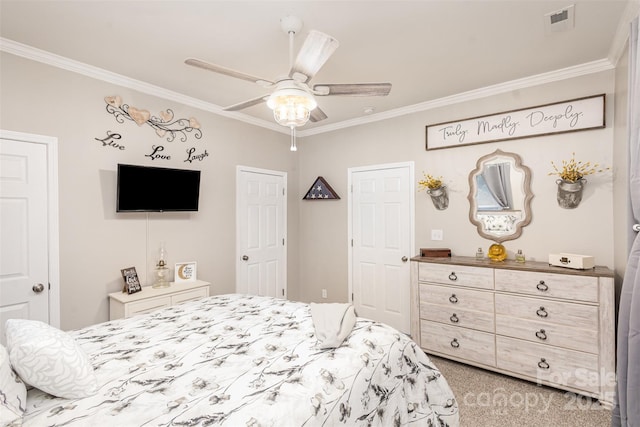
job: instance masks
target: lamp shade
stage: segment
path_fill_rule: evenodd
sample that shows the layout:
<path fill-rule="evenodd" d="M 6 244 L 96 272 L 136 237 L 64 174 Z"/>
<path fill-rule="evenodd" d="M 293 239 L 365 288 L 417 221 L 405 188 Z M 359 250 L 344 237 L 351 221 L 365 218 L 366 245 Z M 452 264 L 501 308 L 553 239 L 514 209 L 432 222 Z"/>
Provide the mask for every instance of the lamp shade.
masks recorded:
<path fill-rule="evenodd" d="M 267 101 L 267 106 L 273 110 L 275 121 L 281 125 L 289 127 L 295 127 L 304 125 L 309 119 L 310 115 L 310 111 L 317 107 L 317 103 L 312 95 L 304 90 L 296 88 L 283 88 L 273 92 Z"/>

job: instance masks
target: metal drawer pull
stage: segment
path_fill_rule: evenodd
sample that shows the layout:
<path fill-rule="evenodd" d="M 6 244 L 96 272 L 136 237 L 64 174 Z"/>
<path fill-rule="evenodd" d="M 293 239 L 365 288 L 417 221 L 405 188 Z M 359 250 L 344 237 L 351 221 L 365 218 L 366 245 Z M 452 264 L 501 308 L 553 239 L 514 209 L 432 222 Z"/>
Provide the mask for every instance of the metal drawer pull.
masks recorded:
<path fill-rule="evenodd" d="M 544 280 L 540 280 L 536 287 L 539 291 L 544 292 L 548 290 L 549 288 L 550 287 L 546 284 L 545 284 Z"/>
<path fill-rule="evenodd" d="M 541 340 L 546 340 L 547 338 L 546 331 L 543 329 L 541 329 L 535 333 L 536 337 L 540 339 Z"/>
<path fill-rule="evenodd" d="M 453 294 L 449 297 L 449 301 L 454 304 L 458 302 L 458 299 L 455 294 Z"/>
<path fill-rule="evenodd" d="M 457 279 L 457 274 L 456 276 L 455 272 L 453 272 L 448 276 L 449 280 L 454 281 L 458 280 Z"/>
<path fill-rule="evenodd" d="M 548 313 L 544 307 L 542 305 L 536 312 L 537 316 L 544 318 L 548 317 Z"/>
<path fill-rule="evenodd" d="M 537 365 L 538 365 L 539 368 L 542 369 L 548 370 L 550 367 L 549 363 L 547 363 L 545 358 L 541 358 Z"/>
<path fill-rule="evenodd" d="M 457 323 L 459 322 L 459 318 L 457 317 L 456 313 L 452 313 L 454 314 L 450 317 L 450 321 L 453 323 Z"/>
<path fill-rule="evenodd" d="M 451 341 L 450 345 L 454 348 L 458 348 L 460 345 L 456 338 L 455 338 Z"/>

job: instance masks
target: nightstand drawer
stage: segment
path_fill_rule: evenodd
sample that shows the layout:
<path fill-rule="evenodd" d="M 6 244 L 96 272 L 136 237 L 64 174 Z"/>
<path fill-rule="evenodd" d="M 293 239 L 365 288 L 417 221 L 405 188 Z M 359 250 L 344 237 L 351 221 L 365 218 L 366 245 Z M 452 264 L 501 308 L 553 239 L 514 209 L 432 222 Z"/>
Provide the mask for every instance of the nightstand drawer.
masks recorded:
<path fill-rule="evenodd" d="M 575 301 L 598 302 L 598 279 L 594 277 L 538 272 L 506 270 L 497 269 L 495 272 L 495 289 L 501 291 L 520 293 L 535 296 L 566 299 Z"/>
<path fill-rule="evenodd" d="M 496 342 L 497 364 L 498 368 L 514 372 L 529 377 L 534 380 L 541 380 L 548 381 L 556 385 L 570 387 L 595 393 L 599 393 L 600 377 L 598 370 L 598 355 L 575 351 L 498 336 Z"/>
<path fill-rule="evenodd" d="M 163 296 L 161 297 L 151 298 L 130 303 L 126 305 L 126 310 L 125 317 L 129 317 L 134 316 L 139 314 L 148 313 L 155 310 L 162 308 L 167 307 L 171 305 L 171 298 L 168 296 Z"/>
<path fill-rule="evenodd" d="M 597 333 L 599 320 L 598 314 L 599 310 L 597 306 L 590 305 L 556 301 L 539 298 L 532 298 L 500 294 L 495 295 L 496 314 L 521 319 L 535 321 L 545 324 L 563 325 L 573 327 L 577 326 L 583 329 L 587 329 Z"/>
<path fill-rule="evenodd" d="M 179 303 L 199 298 L 208 296 L 208 289 L 204 288 L 200 288 L 198 289 L 194 289 L 189 291 L 181 292 L 177 294 L 171 296 L 171 305 L 179 304 Z"/>
<path fill-rule="evenodd" d="M 421 320 L 421 345 L 427 352 L 431 351 L 488 365 L 495 366 L 495 340 L 493 334 L 453 326 L 445 325 L 439 323 Z"/>
<path fill-rule="evenodd" d="M 467 266 L 438 264 L 420 263 L 418 270 L 418 280 L 422 282 L 428 282 L 486 289 L 493 289 L 493 269 Z"/>

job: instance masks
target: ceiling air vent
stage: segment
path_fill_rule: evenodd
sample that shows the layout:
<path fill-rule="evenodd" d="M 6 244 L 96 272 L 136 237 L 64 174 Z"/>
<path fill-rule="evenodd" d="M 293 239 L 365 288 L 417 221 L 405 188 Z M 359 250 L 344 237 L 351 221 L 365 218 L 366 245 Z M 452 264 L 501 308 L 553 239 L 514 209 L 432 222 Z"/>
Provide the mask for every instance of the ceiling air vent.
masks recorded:
<path fill-rule="evenodd" d="M 549 13 L 544 15 L 545 23 L 545 33 L 568 31 L 574 29 L 574 5 L 570 5 L 560 10 Z"/>

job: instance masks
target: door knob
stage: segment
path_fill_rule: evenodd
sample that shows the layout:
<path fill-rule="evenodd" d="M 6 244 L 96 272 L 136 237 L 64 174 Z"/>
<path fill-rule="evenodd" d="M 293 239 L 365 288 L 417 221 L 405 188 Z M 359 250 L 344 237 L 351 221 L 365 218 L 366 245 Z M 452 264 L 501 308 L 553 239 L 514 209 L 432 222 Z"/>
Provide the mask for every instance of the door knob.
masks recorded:
<path fill-rule="evenodd" d="M 405 256 L 404 256 L 401 258 L 402 262 L 407 262 L 408 260 L 409 259 Z"/>
<path fill-rule="evenodd" d="M 43 292 L 44 288 L 44 285 L 41 283 L 39 283 L 32 286 L 32 289 L 34 293 L 39 293 Z"/>
<path fill-rule="evenodd" d="M 242 258 L 242 260 L 246 261 L 250 259 L 249 258 L 247 255 L 243 255 Z"/>

